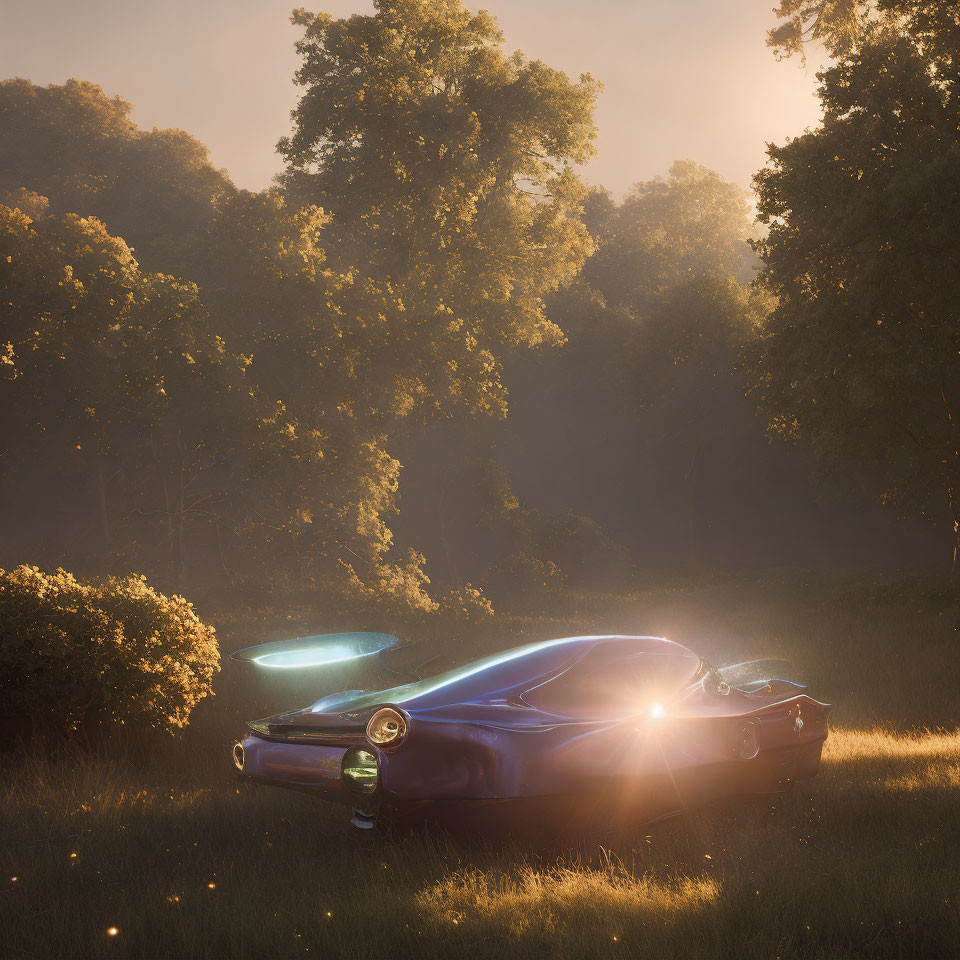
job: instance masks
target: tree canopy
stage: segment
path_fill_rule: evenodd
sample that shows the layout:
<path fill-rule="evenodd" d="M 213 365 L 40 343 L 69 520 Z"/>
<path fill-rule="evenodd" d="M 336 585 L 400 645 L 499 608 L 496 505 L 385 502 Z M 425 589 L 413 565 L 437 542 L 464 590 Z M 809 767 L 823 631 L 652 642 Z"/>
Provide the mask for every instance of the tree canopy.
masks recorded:
<path fill-rule="evenodd" d="M 375 14 L 339 20 L 298 10 L 293 19 L 305 32 L 297 47 L 303 61 L 296 80 L 305 89 L 294 115 L 295 132 L 278 146 L 289 164 L 282 181 L 288 194 L 332 213 L 330 256 L 344 270 L 356 269 L 387 288 L 402 316 L 387 315 L 387 322 L 403 326 L 404 340 L 393 345 L 401 360 L 423 358 L 428 363 L 408 365 L 410 400 L 446 414 L 462 405 L 495 414 L 505 411 L 506 392 L 500 378 L 502 355 L 509 347 L 560 343 L 564 335 L 545 313 L 543 296 L 572 280 L 590 249 L 590 238 L 578 217 L 583 190 L 570 166 L 589 158 L 595 133 L 592 115 L 598 85 L 587 75 L 574 84 L 563 73 L 502 49 L 502 36 L 488 13 L 472 15 L 455 0 L 380 0 Z"/>
<path fill-rule="evenodd" d="M 940 47 L 940 57 L 953 58 L 958 48 L 956 26 L 956 4 L 951 0 L 781 0 L 774 12 L 780 23 L 768 32 L 768 43 L 779 56 L 788 57 L 797 54 L 803 57 L 806 42 L 822 43 L 828 52 L 834 56 L 852 52 L 862 40 L 870 38 L 879 23 L 884 23 L 923 41 L 931 47 Z"/>
<path fill-rule="evenodd" d="M 770 151 L 771 164 L 756 176 L 759 218 L 769 231 L 757 247 L 765 263 L 760 281 L 775 297 L 775 306 L 763 322 L 752 358 L 758 400 L 776 433 L 807 438 L 825 464 L 871 463 L 879 469 L 877 491 L 885 502 L 917 503 L 927 516 L 949 504 L 955 529 L 960 529 L 960 458 L 956 419 L 960 410 L 960 248 L 956 226 L 960 219 L 960 79 L 955 65 L 960 17 L 957 7 L 937 3 L 880 3 L 877 11 L 901 12 L 901 19 L 881 17 L 865 25 L 854 46 L 839 50 L 835 63 L 821 74 L 822 126 Z"/>
<path fill-rule="evenodd" d="M 22 79 L 0 81 L 0 126 L 5 132 L 0 144 L 0 201 L 22 188 L 49 198 L 51 213 L 98 217 L 114 235 L 122 235 L 149 269 L 181 274 L 189 271 L 182 254 L 185 239 L 212 216 L 217 201 L 235 192 L 227 174 L 210 165 L 207 147 L 181 129 L 142 131 L 130 119 L 132 105 L 118 97 L 108 98 L 97 84 L 70 79 L 64 84 L 40 87 Z"/>
<path fill-rule="evenodd" d="M 563 335 L 547 317 L 542 297 L 574 277 L 591 245 L 578 216 L 581 188 L 569 167 L 589 154 L 595 85 L 505 53 L 493 20 L 448 4 L 384 4 L 373 17 L 337 21 L 300 12 L 303 98 L 282 187 L 254 194 L 238 190 L 209 163 L 205 147 L 180 131 L 141 131 L 131 122 L 129 104 L 79 80 L 43 89 L 18 79 L 0 86 L 0 112 L 8 134 L 0 151 L 4 254 L 4 425 L 7 495 L 24 493 L 44 462 L 73 480 L 76 497 L 95 503 L 100 556 L 166 556 L 178 579 L 190 556 L 216 552 L 233 575 L 272 565 L 275 574 L 339 583 L 357 597 L 381 593 L 430 610 L 420 554 L 398 549 L 385 519 L 396 510 L 400 464 L 387 450 L 404 421 L 463 412 L 504 413 L 503 357 L 516 346 L 560 343 Z M 45 535 L 58 540 L 52 515 Z"/>
<path fill-rule="evenodd" d="M 355 611 L 490 613 L 478 583 L 530 595 L 625 583 L 638 565 L 689 569 L 792 556 L 812 523 L 828 539 L 831 517 L 814 504 L 802 459 L 811 448 L 826 462 L 852 459 L 886 500 L 932 502 L 960 488 L 952 430 L 956 407 L 957 31 L 955 10 L 935 0 L 783 1 L 783 51 L 798 50 L 811 31 L 838 54 L 822 81 L 823 127 L 777 148 L 757 183 L 767 235 L 757 246 L 765 267 L 756 286 L 748 199 L 741 188 L 689 159 L 633 187 L 622 201 L 582 183 L 577 170 L 593 154 L 596 84 L 508 50 L 494 19 L 451 0 L 379 0 L 370 14 L 342 18 L 297 11 L 300 98 L 279 150 L 286 166 L 274 186 L 257 193 L 238 189 L 210 163 L 206 147 L 181 130 L 139 130 L 128 103 L 82 81 L 39 88 L 21 78 L 0 83 L 0 503 L 4 565 L 36 562 L 100 576 L 140 568 L 164 588 L 191 581 L 296 585 Z M 775 430 L 802 438 L 799 453 L 768 445 L 749 388 Z M 871 499 L 863 498 L 850 524 L 865 523 Z"/>

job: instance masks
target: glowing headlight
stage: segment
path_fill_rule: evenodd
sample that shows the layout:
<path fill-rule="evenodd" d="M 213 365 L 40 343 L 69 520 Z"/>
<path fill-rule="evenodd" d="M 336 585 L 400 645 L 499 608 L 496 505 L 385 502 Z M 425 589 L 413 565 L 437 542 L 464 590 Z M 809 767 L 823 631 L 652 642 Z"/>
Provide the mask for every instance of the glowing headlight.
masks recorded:
<path fill-rule="evenodd" d="M 345 786 L 353 792 L 363 794 L 371 794 L 376 791 L 378 784 L 378 767 L 376 754 L 361 748 L 352 748 L 345 753 L 341 763 L 341 778 Z"/>
<path fill-rule="evenodd" d="M 376 712 L 369 721 L 366 728 L 366 735 L 369 741 L 378 746 L 392 746 L 397 744 L 405 737 L 407 730 L 407 724 L 404 716 L 397 710 L 391 707 L 384 707 Z"/>

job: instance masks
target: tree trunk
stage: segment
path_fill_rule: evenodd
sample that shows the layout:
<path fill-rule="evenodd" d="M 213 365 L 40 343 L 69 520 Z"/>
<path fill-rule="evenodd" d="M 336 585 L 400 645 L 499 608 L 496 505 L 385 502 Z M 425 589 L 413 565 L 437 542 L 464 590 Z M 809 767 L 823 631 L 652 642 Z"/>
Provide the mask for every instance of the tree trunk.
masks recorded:
<path fill-rule="evenodd" d="M 948 466 L 945 473 L 946 485 L 946 492 L 950 508 L 953 527 L 953 552 L 951 574 L 951 589 L 953 608 L 954 630 L 960 630 L 960 437 L 956 421 L 953 415 L 953 404 L 946 387 L 945 382 L 941 379 L 940 390 L 946 420 L 952 436 L 952 458 L 942 460 Z"/>
<path fill-rule="evenodd" d="M 110 552 L 112 544 L 111 528 L 110 527 L 103 455 L 98 452 L 96 463 L 96 471 L 100 520 L 104 551 Z"/>
<path fill-rule="evenodd" d="M 688 564 L 692 572 L 700 567 L 699 536 L 697 514 L 697 500 L 701 443 L 698 441 L 694 449 L 684 480 L 686 499 Z"/>
<path fill-rule="evenodd" d="M 169 480 L 161 454 L 161 446 L 155 430 L 151 430 L 151 446 L 158 473 L 161 479 L 161 488 L 163 499 L 163 508 L 167 537 L 167 550 L 168 560 L 173 567 L 175 563 L 175 520 Z"/>
<path fill-rule="evenodd" d="M 177 441 L 178 457 L 178 481 L 177 514 L 175 566 L 174 572 L 177 588 L 182 590 L 183 573 L 185 561 L 185 486 L 184 482 L 185 462 L 185 444 L 182 431 L 178 431 Z"/>
<path fill-rule="evenodd" d="M 437 514 L 439 535 L 447 566 L 448 577 L 452 577 L 458 589 L 462 589 L 463 584 L 455 557 L 450 547 L 448 531 L 448 505 L 446 484 L 440 489 Z"/>
<path fill-rule="evenodd" d="M 953 525 L 953 551 L 950 583 L 953 612 L 954 630 L 960 630 L 960 499 L 957 495 L 959 489 L 951 487 L 947 492 L 950 505 L 951 516 Z"/>
<path fill-rule="evenodd" d="M 222 570 L 232 586 L 237 586 L 237 578 L 234 572 L 228 565 L 224 549 L 221 526 L 219 517 L 214 524 L 215 528 L 218 552 Z"/>

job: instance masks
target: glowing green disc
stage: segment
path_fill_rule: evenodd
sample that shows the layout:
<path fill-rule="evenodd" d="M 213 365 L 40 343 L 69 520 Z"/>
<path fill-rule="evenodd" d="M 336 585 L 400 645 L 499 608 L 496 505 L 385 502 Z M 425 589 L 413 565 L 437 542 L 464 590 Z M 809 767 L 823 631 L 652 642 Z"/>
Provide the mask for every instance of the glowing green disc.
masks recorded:
<path fill-rule="evenodd" d="M 231 653 L 232 659 L 242 662 L 250 662 L 262 667 L 278 669 L 301 669 L 326 666 L 377 654 L 398 644 L 399 640 L 395 636 L 379 633 L 354 632 L 318 635 L 257 645 Z"/>

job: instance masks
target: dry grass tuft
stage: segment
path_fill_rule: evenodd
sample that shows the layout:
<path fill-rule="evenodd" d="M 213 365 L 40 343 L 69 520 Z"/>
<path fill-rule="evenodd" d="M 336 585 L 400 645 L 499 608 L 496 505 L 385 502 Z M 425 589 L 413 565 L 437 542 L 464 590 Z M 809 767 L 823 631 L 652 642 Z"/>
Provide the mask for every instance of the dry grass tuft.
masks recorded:
<path fill-rule="evenodd" d="M 823 762 L 829 764 L 838 764 L 871 760 L 906 760 L 938 758 L 943 760 L 960 759 L 960 730 L 951 732 L 942 730 L 899 733 L 881 729 L 833 729 L 823 752 Z"/>
<path fill-rule="evenodd" d="M 960 790 L 960 730 L 952 732 L 941 730 L 898 733 L 882 729 L 860 730 L 837 729 L 832 731 L 824 752 L 825 777 L 829 778 L 836 768 L 843 769 L 843 778 L 853 786 L 866 790 L 920 794 Z"/>
<path fill-rule="evenodd" d="M 560 935 L 573 926 L 579 934 L 634 927 L 643 922 L 669 923 L 676 914 L 701 912 L 718 899 L 720 887 L 716 879 L 705 877 L 661 880 L 647 875 L 636 877 L 621 867 L 607 870 L 556 868 L 542 870 L 527 866 L 514 875 L 494 875 L 476 870 L 447 877 L 423 891 L 417 896 L 417 904 L 425 915 L 441 925 L 453 924 L 476 928 L 496 927 L 514 937 Z"/>

